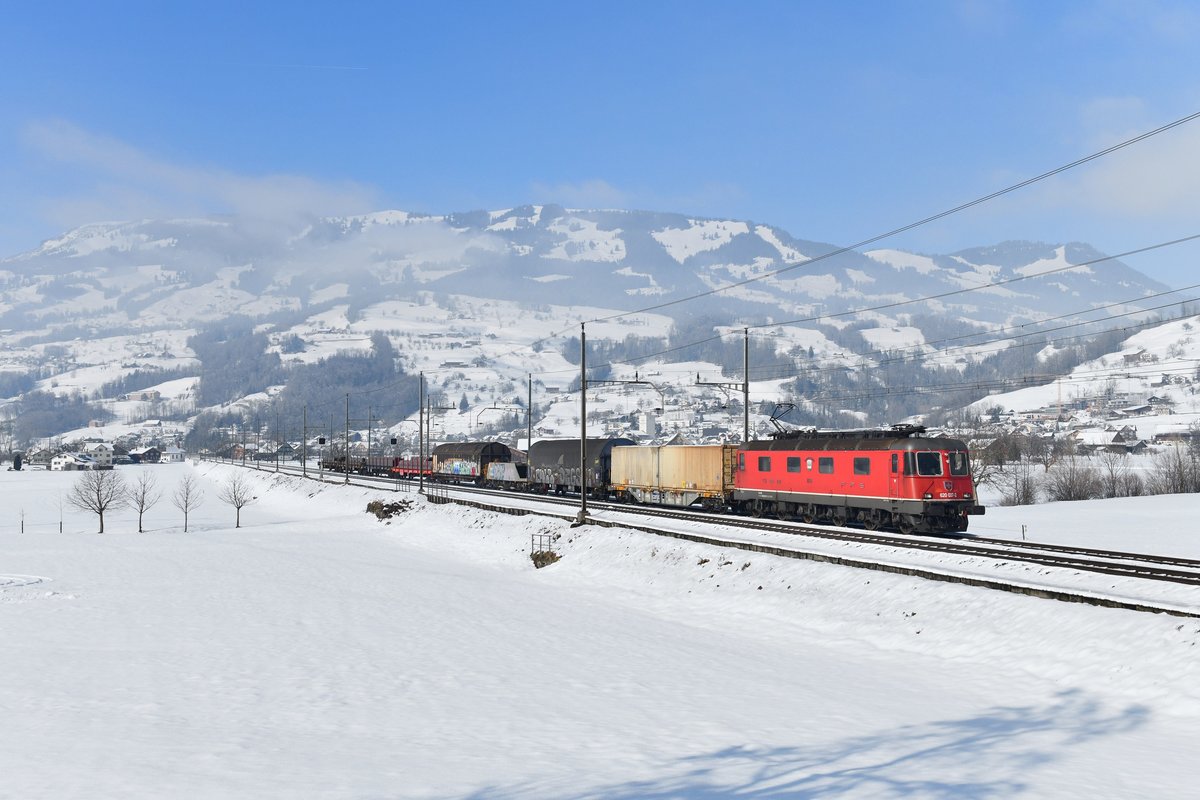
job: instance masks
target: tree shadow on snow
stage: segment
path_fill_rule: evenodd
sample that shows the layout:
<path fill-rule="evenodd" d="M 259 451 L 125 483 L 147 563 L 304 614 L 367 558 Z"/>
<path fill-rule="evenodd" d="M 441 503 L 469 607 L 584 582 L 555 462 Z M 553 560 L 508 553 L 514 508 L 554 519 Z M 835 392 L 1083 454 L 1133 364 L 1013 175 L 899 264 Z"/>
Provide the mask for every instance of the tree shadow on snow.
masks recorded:
<path fill-rule="evenodd" d="M 682 759 L 674 765 L 663 765 L 664 778 L 579 789 L 572 793 L 550 792 L 553 796 L 578 800 L 680 800 L 714 800 L 718 798 L 827 798 L 848 797 L 977 799 L 1012 796 L 1030 788 L 1026 781 L 1034 770 L 1050 765 L 1070 748 L 1092 739 L 1128 732 L 1143 726 L 1150 715 L 1146 707 L 1134 705 L 1111 714 L 1079 690 L 1058 693 L 1053 703 L 1042 707 L 997 707 L 971 718 L 904 726 L 872 735 L 853 737 L 821 745 L 771 748 L 737 747 Z M 548 795 L 547 788 L 534 781 L 520 787 L 492 787 L 469 795 L 467 800 L 489 800 Z"/>

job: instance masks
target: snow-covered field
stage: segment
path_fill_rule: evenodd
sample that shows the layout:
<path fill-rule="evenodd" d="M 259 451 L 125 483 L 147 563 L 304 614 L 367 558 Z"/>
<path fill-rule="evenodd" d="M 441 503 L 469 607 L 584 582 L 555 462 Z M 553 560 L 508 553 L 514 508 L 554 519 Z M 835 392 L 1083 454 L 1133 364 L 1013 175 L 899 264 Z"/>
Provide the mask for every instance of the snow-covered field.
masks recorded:
<path fill-rule="evenodd" d="M 0 797 L 627 798 L 810 797 L 1191 797 L 1200 771 L 1193 758 L 1200 727 L 1200 621 L 1079 606 L 821 564 L 724 551 L 615 529 L 579 528 L 536 516 L 500 517 L 456 506 L 427 506 L 414 494 L 415 509 L 387 525 L 362 512 L 374 492 L 249 471 L 258 497 L 233 530 L 233 511 L 215 496 L 233 467 L 165 465 L 154 470 L 166 490 L 188 472 L 199 476 L 208 496 L 183 534 L 181 514 L 164 499 L 147 514 L 145 535 L 128 512 L 111 517 L 104 536 L 91 535 L 95 520 L 65 507 L 60 535 L 58 501 L 76 476 L 44 472 L 0 473 L 0 709 Z M 557 535 L 561 562 L 536 571 L 527 557 L 533 534 Z M 1053 525 L 1070 531 L 1085 506 L 1104 531 L 1104 504 L 1073 504 Z"/>

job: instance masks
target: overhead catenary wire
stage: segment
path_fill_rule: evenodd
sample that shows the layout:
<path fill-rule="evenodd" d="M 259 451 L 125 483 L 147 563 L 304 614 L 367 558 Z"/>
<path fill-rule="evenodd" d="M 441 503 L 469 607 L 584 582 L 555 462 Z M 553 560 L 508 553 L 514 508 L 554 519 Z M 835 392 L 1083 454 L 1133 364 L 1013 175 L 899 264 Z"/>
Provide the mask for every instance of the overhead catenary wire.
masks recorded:
<path fill-rule="evenodd" d="M 601 317 L 589 322 L 607 321 L 638 313 L 646 313 L 707 297 L 785 273 L 803 266 L 834 257 L 909 231 L 993 200 L 1100 158 L 1200 118 L 1198 111 L 1094 153 L 980 197 L 891 230 L 791 265 L 740 281 L 681 298 L 627 312 Z"/>
<path fill-rule="evenodd" d="M 1115 255 L 1105 256 L 1039 273 L 933 295 L 925 297 L 893 302 L 869 307 L 803 318 L 741 326 L 750 331 L 759 331 L 793 325 L 887 310 L 987 288 L 991 288 L 1029 279 L 1097 264 L 1168 247 L 1200 239 L 1200 234 L 1194 234 L 1126 251 Z M 639 364 L 684 350 L 724 339 L 724 333 L 715 335 L 633 358 L 611 361 L 596 365 L 597 368 Z M 1197 288 L 1200 284 L 1117 302 L 1076 312 L 1081 314 L 1122 305 L 1129 305 L 1142 300 Z M 1069 313 L 1022 325 L 1038 325 L 1045 321 L 1073 316 Z M 543 375 L 568 374 L 575 370 L 565 369 L 561 370 L 543 371 Z M 1134 309 L 1128 314 L 1145 313 L 1153 309 Z M 987 331 L 978 331 L 965 336 L 985 336 Z"/>
<path fill-rule="evenodd" d="M 980 205 L 1090 162 L 1200 118 L 1198 111 L 1073 161 L 1001 189 L 907 224 L 793 264 L 739 281 L 680 298 L 632 310 L 595 318 L 587 324 L 605 322 L 653 312 L 714 295 L 754 283 L 858 249 L 895 236 Z M 788 324 L 798 324 L 886 310 L 1010 284 L 1138 254 L 1198 239 L 1200 233 L 1117 254 L 1005 280 L 877 306 L 748 327 L 757 329 Z M 644 361 L 721 339 L 720 334 L 626 361 L 613 362 L 609 365 Z M 525 353 L 531 348 L 570 334 L 573 329 L 564 329 L 495 357 L 501 359 Z M 393 389 L 401 383 L 403 378 L 390 384 L 352 393 L 358 397 Z M 435 374 L 446 370 L 425 370 L 425 374 Z M 541 372 L 548 375 L 557 372 Z"/>
<path fill-rule="evenodd" d="M 854 244 L 836 248 L 832 251 L 737 282 L 655 305 L 581 321 L 587 324 L 605 322 L 641 314 L 645 314 L 696 300 L 760 281 L 849 252 L 917 228 L 993 200 L 1100 158 L 1200 118 L 1198 111 L 1073 161 L 1001 189 L 883 233 L 877 234 Z M 503 358 L 524 353 L 529 349 L 573 334 L 575 330 L 573 326 L 554 332 L 496 357 Z M 1111 260 L 1197 238 L 1193 236 L 1183 239 L 1108 257 L 1101 260 Z M 860 309 L 855 311 L 795 321 L 801 322 L 865 312 L 873 309 Z M 1004 282 L 963 289 L 955 293 L 974 291 L 1004 284 Z M 950 296 L 953 292 L 932 297 L 913 299 L 913 303 Z M 1066 268 L 1036 274 L 1027 277 L 1039 277 L 1070 269 Z M 1069 268 L 1075 268 L 1099 261 L 1073 265 Z M 1008 282 L 1026 279 L 1018 278 Z"/>

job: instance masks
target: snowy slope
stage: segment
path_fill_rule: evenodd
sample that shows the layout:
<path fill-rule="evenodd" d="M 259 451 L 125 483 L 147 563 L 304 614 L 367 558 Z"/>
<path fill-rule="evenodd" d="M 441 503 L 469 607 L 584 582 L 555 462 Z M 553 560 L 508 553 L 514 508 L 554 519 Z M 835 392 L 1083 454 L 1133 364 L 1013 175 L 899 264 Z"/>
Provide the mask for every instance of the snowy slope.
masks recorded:
<path fill-rule="evenodd" d="M 259 501 L 243 510 L 244 528 L 232 530 L 232 511 L 214 499 L 230 468 L 204 466 L 199 473 L 208 497 L 185 536 L 174 508 L 161 505 L 148 516 L 149 534 L 133 534 L 128 514 L 113 520 L 105 537 L 40 528 L 19 536 L 7 511 L 0 534 L 0 621 L 9 645 L 2 649 L 0 765 L 5 793 L 17 797 L 401 797 L 405 798 L 908 797 L 1010 796 L 1100 798 L 1189 797 L 1197 776 L 1191 753 L 1200 725 L 1195 622 L 1044 601 L 827 565 L 741 555 L 610 529 L 574 529 L 537 517 L 499 518 L 461 507 L 424 506 L 387 526 L 360 511 L 373 493 L 250 473 Z M 62 492 L 71 475 L 1 473 L 2 508 Z M 527 559 L 531 534 L 557 535 L 563 561 L 538 572 Z M 156 470 L 164 488 L 193 468 L 183 465 Z M 88 520 L 66 512 L 67 530 L 88 529 Z"/>
<path fill-rule="evenodd" d="M 917 298 L 1045 272 L 1099 255 L 1084 245 L 1045 245 L 1015 242 L 948 255 L 916 255 L 893 250 L 837 254 L 833 245 L 797 239 L 781 229 L 749 221 L 702 219 L 660 212 L 569 209 L 550 205 L 436 215 L 392 211 L 311 221 L 295 229 L 266 230 L 237 217 L 98 223 L 69 232 L 29 252 L 0 260 L 0 372 L 36 374 L 40 390 L 89 396 L 104 384 L 140 369 L 200 369 L 186 340 L 207 324 L 232 315 L 246 315 L 272 335 L 273 347 L 301 345 L 286 360 L 311 364 L 340 351 L 362 352 L 375 332 L 384 332 L 403 355 L 405 370 L 437 373 L 434 388 L 457 402 L 466 395 L 471 412 L 447 417 L 442 433 L 472 434 L 475 419 L 487 408 L 511 404 L 532 372 L 541 404 L 552 406 L 546 427 L 565 431 L 578 399 L 563 393 L 577 374 L 560 352 L 585 319 L 612 319 L 588 326 L 590 340 L 663 339 L 677 320 L 709 319 L 735 333 L 743 324 L 780 320 L 778 327 L 755 332 L 760 341 L 772 337 L 781 372 L 799 373 L 813 364 L 794 361 L 799 352 L 818 360 L 822 370 L 870 368 L 872 356 L 856 357 L 858 349 L 933 351 L 916 322 L 924 315 L 939 328 L 967 332 L 1115 303 L 1131 304 L 1162 287 L 1123 264 L 1105 263 L 925 303 L 909 303 Z M 683 371 L 653 360 L 642 367 L 660 372 L 700 417 L 729 403 L 718 391 L 692 389 Z M 755 380 L 755 403 L 780 398 L 783 380 Z M 980 360 L 987 348 L 957 351 L 954 365 L 961 369 Z M 708 381 L 739 379 L 706 362 L 698 367 Z M 836 331 L 867 320 L 859 336 L 834 342 Z M 671 303 L 709 289 L 723 291 L 693 304 Z M 662 304 L 661 311 L 616 318 L 623 311 Z M 857 310 L 878 305 L 889 307 L 861 315 Z"/>
<path fill-rule="evenodd" d="M 991 395 L 973 404 L 972 408 L 980 412 L 996 407 L 1016 413 L 1060 404 L 1075 405 L 1102 405 L 1105 410 L 1121 411 L 1147 405 L 1146 411 L 1123 413 L 1122 424 L 1134 425 L 1142 438 L 1151 438 L 1162 428 L 1185 427 L 1200 420 L 1200 382 L 1196 379 L 1200 366 L 1200 315 L 1171 321 L 1142 330 L 1126 339 L 1117 351 L 1082 364 L 1061 378 L 1019 390 Z M 1151 408 L 1149 398 L 1157 398 Z"/>

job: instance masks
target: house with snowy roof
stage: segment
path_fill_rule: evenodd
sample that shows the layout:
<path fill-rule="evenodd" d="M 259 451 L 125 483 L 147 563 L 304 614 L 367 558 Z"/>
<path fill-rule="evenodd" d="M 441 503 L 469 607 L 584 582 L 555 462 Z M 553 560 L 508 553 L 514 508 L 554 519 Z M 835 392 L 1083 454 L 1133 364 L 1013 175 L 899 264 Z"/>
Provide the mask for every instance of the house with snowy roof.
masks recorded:
<path fill-rule="evenodd" d="M 99 468 L 109 468 L 113 467 L 114 450 L 112 445 L 106 442 L 88 442 L 82 446 L 82 452 L 93 459 Z"/>

